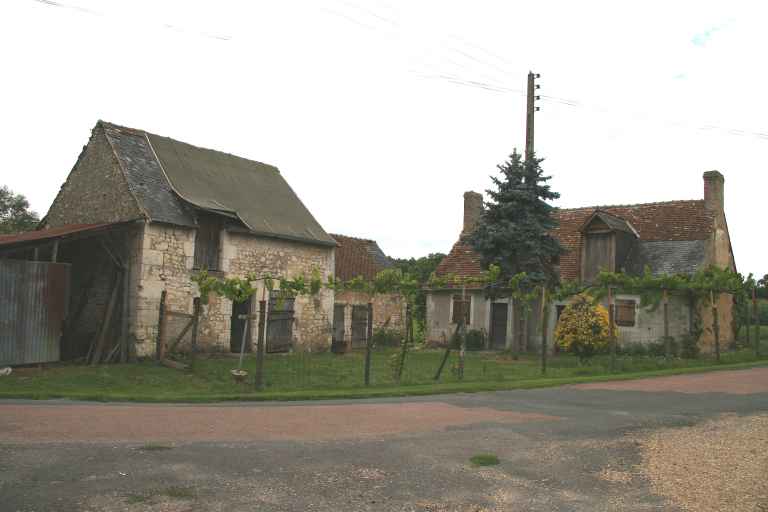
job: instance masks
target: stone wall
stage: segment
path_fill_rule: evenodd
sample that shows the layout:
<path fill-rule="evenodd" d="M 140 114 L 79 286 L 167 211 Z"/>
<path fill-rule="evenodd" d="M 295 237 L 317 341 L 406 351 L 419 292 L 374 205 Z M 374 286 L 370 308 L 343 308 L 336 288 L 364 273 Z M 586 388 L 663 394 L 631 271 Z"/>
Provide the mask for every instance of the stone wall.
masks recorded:
<path fill-rule="evenodd" d="M 146 225 L 141 238 L 141 267 L 136 285 L 135 315 L 131 323 L 137 342 L 138 352 L 143 355 L 151 354 L 156 340 L 159 303 L 162 290 L 167 290 L 167 302 L 172 309 L 192 313 L 192 299 L 200 292 L 190 278 L 193 274 L 195 230 L 153 223 Z M 309 277 L 314 269 L 318 270 L 325 282 L 334 267 L 333 248 L 237 233 L 223 232 L 221 238 L 219 276 L 242 277 L 251 272 L 292 278 L 301 275 Z M 330 347 L 333 306 L 333 291 L 324 289 L 316 297 L 297 296 L 295 303 L 294 348 L 305 350 L 324 350 Z M 232 308 L 232 301 L 211 294 L 203 310 L 197 338 L 202 350 L 229 351 Z M 257 299 L 264 297 L 263 285 L 258 283 Z M 182 327 L 170 325 L 169 332 L 177 332 Z"/>
<path fill-rule="evenodd" d="M 345 305 L 345 340 L 351 340 L 351 333 L 352 307 L 356 305 L 366 305 L 371 301 L 373 308 L 373 330 L 385 328 L 401 331 L 405 330 L 406 302 L 402 295 L 394 293 L 386 294 L 377 294 L 372 297 L 366 293 L 351 291 L 345 291 L 335 295 L 335 305 Z"/>
<path fill-rule="evenodd" d="M 67 224 L 88 223 L 110 223 L 137 219 L 143 216 L 136 201 L 129 190 L 128 185 L 101 125 L 97 125 L 93 130 L 88 144 L 84 148 L 77 161 L 47 213 L 45 220 L 45 227 L 54 227 Z"/>
<path fill-rule="evenodd" d="M 450 339 L 456 328 L 456 324 L 452 322 L 453 316 L 453 296 L 462 294 L 460 290 L 441 290 L 427 293 L 426 310 L 426 337 L 428 342 L 440 344 Z M 467 328 L 473 330 L 484 330 L 487 334 L 489 330 L 490 314 L 490 302 L 481 291 L 466 291 L 467 297 L 471 299 L 470 322 Z"/>

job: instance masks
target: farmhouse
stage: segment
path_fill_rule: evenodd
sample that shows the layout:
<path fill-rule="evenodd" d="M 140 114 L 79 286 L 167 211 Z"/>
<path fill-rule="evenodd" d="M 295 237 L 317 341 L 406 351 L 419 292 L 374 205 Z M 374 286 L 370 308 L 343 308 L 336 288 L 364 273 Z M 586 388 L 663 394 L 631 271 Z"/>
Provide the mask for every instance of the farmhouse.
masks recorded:
<path fill-rule="evenodd" d="M 349 348 L 361 347 L 365 344 L 368 319 L 368 303 L 372 303 L 373 309 L 372 329 L 384 328 L 402 330 L 405 326 L 405 312 L 406 302 L 402 296 L 396 293 L 369 295 L 365 293 L 348 290 L 336 293 L 334 309 L 334 331 L 333 340 L 334 344 L 342 344 Z M 361 278 L 370 282 L 381 271 L 393 267 L 393 263 L 384 253 L 375 241 L 335 234 L 331 234 L 338 244 L 335 257 L 335 277 L 344 281 Z"/>
<path fill-rule="evenodd" d="M 66 358 L 84 357 L 93 347 L 95 338 L 126 339 L 125 346 L 139 355 L 149 355 L 155 351 L 161 295 L 165 291 L 167 305 L 175 311 L 191 313 L 198 287 L 189 278 L 202 268 L 217 276 L 242 276 L 252 271 L 290 278 L 318 270 L 325 282 L 334 272 L 335 240 L 326 233 L 275 167 L 138 130 L 99 121 L 42 223 L 42 230 L 0 239 L 0 258 L 54 261 L 71 266 L 69 298 L 70 309 L 62 343 Z M 334 301 L 333 290 L 323 289 L 318 296 L 281 299 L 269 296 L 272 313 L 267 331 L 267 351 L 330 348 Z M 237 350 L 244 323 L 237 315 L 248 312 L 249 302 L 234 307 L 231 301 L 212 295 L 202 310 L 197 341 L 203 350 Z M 168 329 L 181 330 L 177 324 Z"/>
<path fill-rule="evenodd" d="M 711 265 L 736 270 L 724 208 L 724 176 L 717 171 L 704 172 L 704 199 L 675 201 L 616 206 L 605 206 L 555 210 L 559 225 L 553 234 L 567 250 L 558 263 L 561 279 L 589 283 L 601 269 L 639 274 L 647 267 L 655 274 L 689 274 Z M 511 346 L 514 336 L 527 329 L 530 344 L 541 344 L 539 308 L 535 305 L 526 326 L 522 318 L 515 318 L 516 311 L 512 299 L 491 300 L 478 288 L 468 290 L 464 300 L 468 302 L 465 308 L 458 307 L 463 297 L 455 288 L 430 290 L 427 297 L 427 327 L 429 341 L 439 342 L 449 339 L 459 320 L 458 312 L 465 311 L 467 328 L 486 331 L 489 347 L 500 349 Z M 471 247 L 467 239 L 484 210 L 482 195 L 468 191 L 464 196 L 464 225 L 459 239 L 437 268 L 437 274 L 464 277 L 480 277 L 482 270 L 479 256 Z M 656 341 L 663 337 L 663 317 L 660 308 L 653 310 L 640 307 L 640 296 L 617 295 L 615 314 L 619 343 Z M 670 335 L 677 338 L 711 324 L 711 310 L 694 304 L 688 297 L 672 296 L 669 305 Z M 726 342 L 732 339 L 732 297 L 723 294 L 719 300 L 720 339 Z M 566 303 L 558 303 L 551 309 L 548 321 L 548 344 L 552 346 L 554 326 Z M 713 346 L 714 334 L 705 327 L 699 339 L 700 346 L 707 351 Z"/>

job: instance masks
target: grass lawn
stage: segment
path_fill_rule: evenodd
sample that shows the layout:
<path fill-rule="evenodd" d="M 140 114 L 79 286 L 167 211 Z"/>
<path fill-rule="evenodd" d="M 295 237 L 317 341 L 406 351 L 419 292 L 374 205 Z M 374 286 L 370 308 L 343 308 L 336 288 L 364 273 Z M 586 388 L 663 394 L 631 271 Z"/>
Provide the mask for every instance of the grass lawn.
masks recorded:
<path fill-rule="evenodd" d="M 236 385 L 229 371 L 237 366 L 237 359 L 229 357 L 199 358 L 190 372 L 166 368 L 149 361 L 132 364 L 93 366 L 58 364 L 41 368 L 16 368 L 11 376 L 0 377 L 0 398 L 66 398 L 100 400 L 177 401 L 195 402 L 225 400 L 307 399 L 409 395 L 553 386 L 573 382 L 619 379 L 693 372 L 716 368 L 736 368 L 768 363 L 768 343 L 763 342 L 762 360 L 756 360 L 751 350 L 724 352 L 719 366 L 710 358 L 665 360 L 661 358 L 645 356 L 621 356 L 617 358 L 616 373 L 610 373 L 609 356 L 598 356 L 582 366 L 574 356 L 562 354 L 549 358 L 547 376 L 542 376 L 537 356 L 525 355 L 516 361 L 504 354 L 485 352 L 468 352 L 463 381 L 454 372 L 458 354 L 452 353 L 439 382 L 433 379 L 444 351 L 434 350 L 414 350 L 409 353 L 400 386 L 394 382 L 389 362 L 396 353 L 394 349 L 375 350 L 372 358 L 371 387 L 363 387 L 364 352 L 341 355 L 328 353 L 269 355 L 265 362 L 265 390 L 257 394 L 251 385 L 256 362 L 253 356 L 246 357 L 244 367 L 249 373 L 249 382 Z"/>

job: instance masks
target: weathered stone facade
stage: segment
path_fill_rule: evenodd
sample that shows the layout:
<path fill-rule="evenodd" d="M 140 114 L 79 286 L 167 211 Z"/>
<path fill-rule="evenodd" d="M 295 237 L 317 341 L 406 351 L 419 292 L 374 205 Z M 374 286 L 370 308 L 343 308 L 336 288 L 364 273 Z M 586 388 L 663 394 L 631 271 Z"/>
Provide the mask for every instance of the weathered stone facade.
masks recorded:
<path fill-rule="evenodd" d="M 192 300 L 200 292 L 190 278 L 196 272 L 193 268 L 195 230 L 152 223 L 145 226 L 142 240 L 140 280 L 137 287 L 136 316 L 131 323 L 139 354 L 147 355 L 153 352 L 157 333 L 157 324 L 161 290 L 167 290 L 167 302 L 173 310 L 192 313 Z M 240 233 L 225 232 L 221 236 L 221 271 L 215 275 L 226 277 L 242 277 L 251 272 L 291 278 L 303 275 L 309 277 L 316 268 L 326 282 L 333 268 L 333 248 L 280 240 Z M 330 345 L 333 305 L 333 290 L 323 289 L 316 297 L 299 296 L 295 302 L 294 350 L 326 350 Z M 198 337 L 201 349 L 213 351 L 229 351 L 232 314 L 232 302 L 212 294 L 203 308 Z M 261 283 L 257 283 L 257 298 L 261 299 L 264 291 Z"/>
<path fill-rule="evenodd" d="M 608 270 L 639 274 L 647 267 L 657 274 L 692 274 L 711 265 L 736 271 L 724 209 L 724 178 L 718 171 L 704 172 L 704 200 L 580 208 L 554 211 L 560 225 L 552 233 L 567 250 L 559 262 L 560 279 L 590 282 L 586 272 L 589 235 L 587 230 L 596 215 L 607 218 L 613 225 L 602 225 L 600 234 L 624 230 L 600 250 L 594 250 L 591 254 L 596 260 L 608 262 Z M 482 212 L 482 204 L 478 194 L 469 192 L 464 194 L 464 225 L 461 237 L 437 268 L 438 275 L 454 274 L 461 277 L 480 277 L 482 273 L 480 258 L 466 239 Z M 669 310 L 669 334 L 678 339 L 698 326 L 702 329 L 698 345 L 705 352 L 713 352 L 712 307 L 706 300 L 694 305 L 687 297 L 671 296 Z M 639 296 L 619 295 L 617 300 L 632 300 L 635 304 L 635 325 L 617 325 L 619 343 L 653 342 L 662 339 L 664 334 L 663 308 L 641 308 Z M 427 339 L 436 343 L 449 338 L 456 326 L 452 321 L 452 290 L 432 290 L 427 297 Z M 733 297 L 723 293 L 718 299 L 719 338 L 722 350 L 732 342 Z M 492 303 L 479 292 L 471 291 L 472 302 L 469 328 L 490 330 Z M 538 347 L 541 342 L 540 306 L 534 303 L 528 328 L 531 344 Z M 506 346 L 510 344 L 517 322 L 511 319 L 516 311 L 510 302 L 507 319 Z M 557 316 L 557 307 L 552 307 L 548 320 L 548 340 L 551 348 Z M 625 257 L 616 256 L 621 250 Z M 553 306 L 563 306 L 567 303 L 558 303 Z"/>
<path fill-rule="evenodd" d="M 335 295 L 335 305 L 343 305 L 345 309 L 344 317 L 345 323 L 345 340 L 351 339 L 352 319 L 352 307 L 356 305 L 366 305 L 370 302 L 373 308 L 373 330 L 384 328 L 403 331 L 405 327 L 406 302 L 403 296 L 395 293 L 387 294 L 379 294 L 372 296 L 363 292 L 345 291 Z"/>
<path fill-rule="evenodd" d="M 143 215 L 137 202 L 131 192 L 124 176 L 120 171 L 118 162 L 101 125 L 97 125 L 93 130 L 89 143 L 84 148 L 71 172 L 59 192 L 45 218 L 45 227 L 53 227 L 69 224 L 94 223 L 109 223 L 140 219 Z"/>

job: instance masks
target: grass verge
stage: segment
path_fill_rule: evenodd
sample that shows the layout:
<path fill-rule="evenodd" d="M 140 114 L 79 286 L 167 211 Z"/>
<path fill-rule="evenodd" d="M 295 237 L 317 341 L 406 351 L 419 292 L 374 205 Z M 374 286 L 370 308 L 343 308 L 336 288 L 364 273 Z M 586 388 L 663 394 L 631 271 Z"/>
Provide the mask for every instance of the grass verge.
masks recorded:
<path fill-rule="evenodd" d="M 542 388 L 572 384 L 626 380 L 717 371 L 745 369 L 768 365 L 767 360 L 727 364 L 717 364 L 622 373 L 582 376 L 558 377 L 539 377 L 519 380 L 456 382 L 361 388 L 314 389 L 258 392 L 247 390 L 228 393 L 202 393 L 157 389 L 150 393 L 145 391 L 137 392 L 99 388 L 85 391 L 69 390 L 26 390 L 0 389 L 0 398 L 41 400 L 50 399 L 63 399 L 95 401 L 163 403 L 199 403 L 229 401 L 293 401 L 415 396 Z"/>

